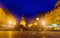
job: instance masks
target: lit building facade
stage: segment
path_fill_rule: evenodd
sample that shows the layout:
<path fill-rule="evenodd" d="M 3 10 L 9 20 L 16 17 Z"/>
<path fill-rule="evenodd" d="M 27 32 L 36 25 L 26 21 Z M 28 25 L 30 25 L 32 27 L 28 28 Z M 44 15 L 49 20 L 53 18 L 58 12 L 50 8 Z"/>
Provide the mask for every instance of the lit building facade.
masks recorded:
<path fill-rule="evenodd" d="M 6 16 L 2 8 L 0 8 L 0 24 L 4 24 L 5 22 L 5 16 Z"/>
<path fill-rule="evenodd" d="M 16 19 L 10 14 L 8 10 L 4 10 L 3 8 L 0 8 L 0 24 L 4 27 L 5 27 L 9 28 L 15 25 L 16 23 Z"/>
<path fill-rule="evenodd" d="M 22 17 L 20 21 L 20 25 L 26 26 L 26 21 L 24 17 Z"/>
<path fill-rule="evenodd" d="M 47 24 L 59 24 L 60 26 L 60 1 L 58 1 L 55 6 L 55 7 L 52 11 L 45 14 L 45 18 L 47 22 Z"/>

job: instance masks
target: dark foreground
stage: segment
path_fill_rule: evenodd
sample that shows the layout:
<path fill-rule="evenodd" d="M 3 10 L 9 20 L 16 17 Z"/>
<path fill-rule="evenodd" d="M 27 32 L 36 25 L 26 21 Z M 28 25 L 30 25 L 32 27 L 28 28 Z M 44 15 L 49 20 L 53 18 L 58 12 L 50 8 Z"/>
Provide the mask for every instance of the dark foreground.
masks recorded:
<path fill-rule="evenodd" d="M 44 32 L 36 31 L 0 31 L 0 38 L 60 38 L 60 32 L 52 32 L 50 31 L 51 32 L 46 32 L 42 31 Z"/>

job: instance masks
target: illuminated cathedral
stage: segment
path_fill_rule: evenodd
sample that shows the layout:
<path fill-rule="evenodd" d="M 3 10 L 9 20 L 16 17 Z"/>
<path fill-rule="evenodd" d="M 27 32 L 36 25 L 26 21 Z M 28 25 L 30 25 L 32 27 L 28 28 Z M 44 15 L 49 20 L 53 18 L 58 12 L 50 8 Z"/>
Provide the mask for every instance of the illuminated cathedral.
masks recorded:
<path fill-rule="evenodd" d="M 26 21 L 24 17 L 22 16 L 21 20 L 20 21 L 20 25 L 26 26 Z"/>

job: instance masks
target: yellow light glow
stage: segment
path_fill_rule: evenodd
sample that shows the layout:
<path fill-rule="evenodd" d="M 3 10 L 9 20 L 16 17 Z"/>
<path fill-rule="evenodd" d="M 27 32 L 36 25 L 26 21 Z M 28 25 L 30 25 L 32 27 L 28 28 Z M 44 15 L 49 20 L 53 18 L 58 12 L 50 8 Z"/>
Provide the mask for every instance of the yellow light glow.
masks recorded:
<path fill-rule="evenodd" d="M 20 22 L 20 25 L 24 25 L 25 27 L 26 23 L 24 22 Z"/>
<path fill-rule="evenodd" d="M 27 25 L 30 27 L 33 25 L 31 24 Z"/>
<path fill-rule="evenodd" d="M 0 11 L 2 11 L 2 8 L 0 8 Z"/>
<path fill-rule="evenodd" d="M 16 23 L 13 24 L 16 25 Z"/>
<path fill-rule="evenodd" d="M 11 20 L 9 20 L 8 23 L 10 25 L 15 25 L 17 23 Z"/>
<path fill-rule="evenodd" d="M 37 25 L 37 23 L 34 23 L 34 25 Z"/>
<path fill-rule="evenodd" d="M 7 37 L 12 38 L 12 32 L 10 31 L 8 32 L 9 36 Z"/>
<path fill-rule="evenodd" d="M 42 25 L 45 25 L 45 21 L 42 21 Z"/>
<path fill-rule="evenodd" d="M 39 18 L 36 18 L 36 20 L 39 20 Z"/>
<path fill-rule="evenodd" d="M 12 23 L 12 21 L 10 19 L 8 23 L 11 25 Z"/>

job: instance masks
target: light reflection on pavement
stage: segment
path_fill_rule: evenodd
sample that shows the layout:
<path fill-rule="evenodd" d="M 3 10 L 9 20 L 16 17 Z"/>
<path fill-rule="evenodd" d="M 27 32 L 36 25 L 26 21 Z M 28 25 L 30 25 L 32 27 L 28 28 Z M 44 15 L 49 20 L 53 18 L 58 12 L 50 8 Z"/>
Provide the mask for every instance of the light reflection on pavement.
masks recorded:
<path fill-rule="evenodd" d="M 60 32 L 46 32 L 42 33 L 44 32 L 34 31 L 0 31 L 0 38 L 60 38 Z"/>

